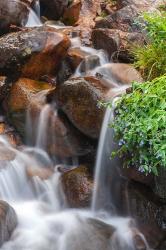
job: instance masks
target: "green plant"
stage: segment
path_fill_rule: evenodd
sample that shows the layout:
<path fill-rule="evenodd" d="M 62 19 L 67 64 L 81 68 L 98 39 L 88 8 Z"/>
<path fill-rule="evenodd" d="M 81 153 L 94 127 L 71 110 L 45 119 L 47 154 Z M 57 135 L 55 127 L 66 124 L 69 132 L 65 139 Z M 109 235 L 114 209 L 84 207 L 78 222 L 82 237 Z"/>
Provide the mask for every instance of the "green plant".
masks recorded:
<path fill-rule="evenodd" d="M 162 75 L 166 73 L 166 13 L 164 12 L 160 12 L 160 14 L 153 13 L 149 14 L 145 13 L 143 14 L 143 18 L 145 22 L 144 29 L 146 32 L 148 41 L 146 45 L 142 46 L 136 45 L 132 48 L 132 52 L 134 56 L 135 60 L 135 66 L 142 72 L 143 76 L 146 80 L 151 80 Z"/>
<path fill-rule="evenodd" d="M 166 167 L 166 75 L 151 81 L 140 84 L 133 82 L 132 91 L 130 94 L 126 94 L 119 99 L 116 104 L 115 117 L 113 124 L 110 125 L 113 126 L 115 133 L 115 138 L 119 143 L 119 147 L 118 151 L 114 153 L 119 155 L 121 157 L 125 157 L 126 161 L 125 163 L 128 167 L 135 166 L 141 171 L 148 173 L 153 172 L 156 176 L 158 172 L 158 167 Z"/>

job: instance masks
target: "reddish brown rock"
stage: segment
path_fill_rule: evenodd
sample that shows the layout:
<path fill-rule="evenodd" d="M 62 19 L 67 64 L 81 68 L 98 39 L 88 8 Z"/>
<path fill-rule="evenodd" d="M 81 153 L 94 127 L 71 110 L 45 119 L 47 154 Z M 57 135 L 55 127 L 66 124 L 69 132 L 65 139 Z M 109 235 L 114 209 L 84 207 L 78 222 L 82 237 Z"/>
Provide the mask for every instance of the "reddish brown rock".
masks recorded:
<path fill-rule="evenodd" d="M 63 22 L 67 25 L 75 25 L 79 19 L 80 13 L 80 12 L 82 5 L 81 0 L 74 0 L 70 6 L 65 10 L 63 17 Z"/>
<path fill-rule="evenodd" d="M 62 177 L 62 183 L 65 194 L 68 202 L 71 207 L 87 207 L 89 204 L 91 200 L 93 185 L 91 176 L 90 176 L 88 168 L 85 166 L 80 166 L 76 168 L 63 174 Z"/>
<path fill-rule="evenodd" d="M 60 63 L 60 62 L 65 56 L 70 45 L 70 41 L 66 36 L 61 33 L 56 31 L 56 29 L 48 27 L 42 27 L 38 28 L 34 28 L 19 32 L 9 34 L 0 38 L 0 74 L 5 75 L 15 78 L 20 75 L 33 79 L 39 79 L 44 75 L 48 75 L 55 74 L 56 70 Z"/>
<path fill-rule="evenodd" d="M 83 0 L 82 3 L 82 7 L 80 12 L 80 16 L 78 21 L 77 23 L 81 31 L 81 37 L 84 43 L 88 44 L 90 43 L 91 29 L 94 28 L 95 24 L 95 19 L 98 14 L 101 13 L 101 5 L 100 7 L 101 0 Z"/>

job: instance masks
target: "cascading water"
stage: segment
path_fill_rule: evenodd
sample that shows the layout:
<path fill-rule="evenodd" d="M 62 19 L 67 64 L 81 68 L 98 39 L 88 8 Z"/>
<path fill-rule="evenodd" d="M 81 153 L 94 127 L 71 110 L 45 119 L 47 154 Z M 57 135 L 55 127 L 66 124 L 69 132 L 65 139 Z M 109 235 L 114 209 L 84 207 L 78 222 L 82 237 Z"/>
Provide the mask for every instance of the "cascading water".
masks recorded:
<path fill-rule="evenodd" d="M 46 152 L 47 134 L 50 110 L 56 112 L 51 105 L 46 105 L 41 111 L 38 122 L 40 126 L 36 127 L 36 122 L 31 119 L 30 111 L 28 114 L 28 120 L 27 129 L 32 138 L 34 130 L 37 134 L 31 146 L 25 146 L 19 149 L 15 149 L 7 140 L 4 136 L 0 136 L 0 154 L 10 154 L 10 158 L 0 163 L 0 198 L 8 202 L 12 205 L 16 212 L 18 219 L 18 225 L 13 234 L 10 241 L 3 244 L 0 250 L 98 250 L 137 250 L 135 243 L 135 236 L 138 235 L 142 238 L 131 218 L 121 218 L 116 216 L 116 208 L 114 205 L 112 191 L 109 187 L 109 178 L 115 170 L 114 166 L 117 162 L 109 159 L 112 151 L 114 147 L 113 142 L 113 130 L 108 127 L 108 123 L 112 120 L 114 109 L 107 110 L 100 138 L 95 173 L 95 186 L 92 201 L 92 207 L 86 210 L 73 209 L 69 209 L 61 185 L 61 175 L 52 161 Z M 96 74 L 99 68 L 108 63 L 108 60 L 103 51 L 99 52 L 93 49 L 85 47 L 80 48 L 90 55 L 99 55 L 99 65 L 92 67 L 85 63 L 85 68 L 86 74 Z M 79 42 L 75 37 L 72 41 L 73 47 L 78 46 Z M 117 82 L 115 86 L 115 95 L 119 94 L 118 90 L 120 86 Z M 80 65 L 75 75 L 83 76 L 80 73 Z M 144 240 L 146 246 L 144 249 L 149 249 Z"/>

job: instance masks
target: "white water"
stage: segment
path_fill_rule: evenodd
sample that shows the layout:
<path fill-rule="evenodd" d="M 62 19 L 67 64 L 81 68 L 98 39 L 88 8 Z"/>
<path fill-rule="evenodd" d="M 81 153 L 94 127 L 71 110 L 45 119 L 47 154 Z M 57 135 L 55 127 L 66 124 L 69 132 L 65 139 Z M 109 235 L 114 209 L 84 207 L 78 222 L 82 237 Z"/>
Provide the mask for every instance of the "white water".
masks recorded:
<path fill-rule="evenodd" d="M 109 186 L 109 181 L 110 169 L 114 171 L 114 167 L 115 161 L 110 161 L 109 157 L 111 154 L 113 138 L 113 131 L 107 127 L 113 116 L 113 110 L 107 110 L 102 129 L 100 139 L 97 158 L 95 174 L 95 186 L 92 201 L 92 208 L 85 210 L 69 209 L 61 185 L 61 175 L 54 164 L 49 157 L 46 151 L 46 145 L 48 128 L 49 114 L 51 108 L 50 105 L 46 105 L 41 112 L 38 121 L 39 127 L 32 121 L 29 113 L 29 120 L 27 128 L 32 137 L 34 132 L 35 147 L 24 147 L 19 150 L 12 147 L 5 137 L 0 136 L 0 155 L 9 151 L 13 153 L 15 157 L 4 162 L 0 161 L 0 198 L 10 203 L 16 211 L 18 219 L 18 225 L 12 236 L 10 241 L 6 242 L 0 249 L 3 250 L 137 250 L 134 243 L 133 236 L 140 234 L 136 228 L 135 223 L 129 218 L 123 218 L 115 216 L 116 207 L 115 209 Z M 107 58 L 103 53 L 83 46 L 82 49 L 91 55 L 98 54 L 101 67 L 104 64 L 108 63 Z M 46 175 L 46 178 L 40 177 L 43 172 L 51 171 L 52 175 Z M 86 74 L 92 74 L 97 69 L 90 70 L 86 67 Z M 77 46 L 79 43 L 78 39 L 72 39 L 73 46 Z M 116 90 L 120 87 L 115 85 Z M 33 175 L 29 175 L 29 169 L 31 174 Z M 113 234 L 111 230 L 115 230 Z M 79 69 L 76 73 L 78 75 Z"/>
<path fill-rule="evenodd" d="M 100 137 L 97 155 L 95 170 L 95 183 L 93 192 L 92 205 L 92 211 L 105 210 L 111 210 L 112 213 L 114 209 L 112 206 L 113 206 L 113 202 L 111 198 L 111 189 L 110 191 L 111 181 L 110 174 L 112 173 L 112 169 L 116 167 L 117 163 L 118 162 L 114 159 L 110 159 L 111 155 L 111 152 L 113 152 L 115 148 L 115 144 L 113 138 L 113 129 L 109 127 L 109 124 L 113 122 L 114 114 L 114 106 L 116 101 L 116 97 L 113 102 L 113 106 L 112 109 L 108 108 L 107 108 L 101 132 Z"/>

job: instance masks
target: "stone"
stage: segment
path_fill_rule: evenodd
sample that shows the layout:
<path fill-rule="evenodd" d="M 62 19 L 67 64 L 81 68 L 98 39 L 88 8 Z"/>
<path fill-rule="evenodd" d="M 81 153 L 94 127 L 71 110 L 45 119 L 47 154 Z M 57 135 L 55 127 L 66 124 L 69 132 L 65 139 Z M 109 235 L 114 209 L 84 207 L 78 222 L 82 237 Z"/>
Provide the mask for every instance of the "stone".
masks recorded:
<path fill-rule="evenodd" d="M 44 26 L 42 27 L 37 27 L 29 29 L 19 32 L 8 34 L 0 38 L 0 74 L 8 76 L 11 78 L 17 79 L 21 74 L 21 76 L 37 80 L 41 78 L 44 75 L 54 75 L 59 65 L 61 60 L 66 56 L 68 47 L 70 46 L 70 41 L 68 37 L 64 35 L 59 31 L 53 28 Z"/>
<path fill-rule="evenodd" d="M 153 189 L 154 193 L 166 202 L 166 181 L 165 183 L 166 177 L 166 170 L 163 168 L 159 168 L 158 172 L 158 176 L 155 176 L 155 180 L 154 182 Z"/>
<path fill-rule="evenodd" d="M 60 85 L 57 89 L 55 95 L 55 99 L 57 103 L 61 110 L 67 115 L 69 119 L 74 125 L 77 128 L 84 134 L 92 138 L 98 138 L 99 136 L 102 123 L 105 111 L 104 107 L 99 105 L 99 102 L 103 100 L 104 102 L 104 96 L 108 90 L 105 86 L 101 84 L 100 80 L 93 77 L 86 77 L 84 78 L 73 78 Z"/>
<path fill-rule="evenodd" d="M 3 103 L 4 109 L 7 112 L 8 118 L 12 123 L 15 128 L 19 131 L 22 136 L 25 136 L 25 131 L 26 113 L 29 106 L 29 105 L 33 103 L 33 104 L 38 111 L 37 106 L 37 105 L 42 102 L 43 104 L 43 98 L 38 96 L 39 92 L 44 94 L 45 97 L 53 88 L 49 83 L 38 81 L 33 80 L 25 78 L 20 78 L 18 81 L 13 84 L 11 88 L 10 93 L 4 101 Z M 35 102 L 35 101 L 37 97 L 38 102 Z"/>
<path fill-rule="evenodd" d="M 4 0 L 0 0 L 0 33 L 1 35 L 8 32 L 10 27 L 10 25 L 23 26 L 25 25 L 28 19 L 29 9 L 28 10 L 28 5 L 24 4 L 23 4 L 19 1 L 12 1 L 8 0 L 2 1 Z"/>
<path fill-rule="evenodd" d="M 151 188 L 147 188 L 145 185 L 138 183 L 134 182 L 130 182 L 125 186 L 123 183 L 121 198 L 122 205 L 120 209 L 123 210 L 123 214 L 126 216 L 130 214 L 136 221 L 139 229 L 143 233 L 147 240 L 151 248 L 157 249 L 160 245 L 166 238 L 166 233 L 165 229 L 166 221 L 166 212 L 165 214 L 166 205 L 157 197 L 156 197 Z"/>
<path fill-rule="evenodd" d="M 76 168 L 66 172 L 62 175 L 62 184 L 68 203 L 71 207 L 78 208 L 87 207 L 90 203 L 92 194 L 93 184 L 91 176 L 90 176 L 88 168 L 85 166 L 80 166 Z"/>
<path fill-rule="evenodd" d="M 9 204 L 4 201 L 1 200 L 0 203 L 0 245 L 1 247 L 4 242 L 9 240 L 12 233 L 16 227 L 17 225 L 17 218 L 16 214 L 14 210 Z"/>
<path fill-rule="evenodd" d="M 131 46 L 134 46 L 134 44 L 144 45 L 145 39 L 142 34 L 136 32 L 130 33 L 115 29 L 99 28 L 98 29 L 94 29 L 92 33 L 92 40 L 93 46 L 97 49 L 102 49 L 106 51 L 110 59 L 111 59 L 115 62 L 121 62 L 125 63 L 132 62 L 133 58 L 133 57 L 130 52 Z"/>
<path fill-rule="evenodd" d="M 74 0 L 70 6 L 65 10 L 63 17 L 63 22 L 67 25 L 75 25 L 79 19 L 81 9 L 82 5 L 81 1 L 79 0 Z"/>

